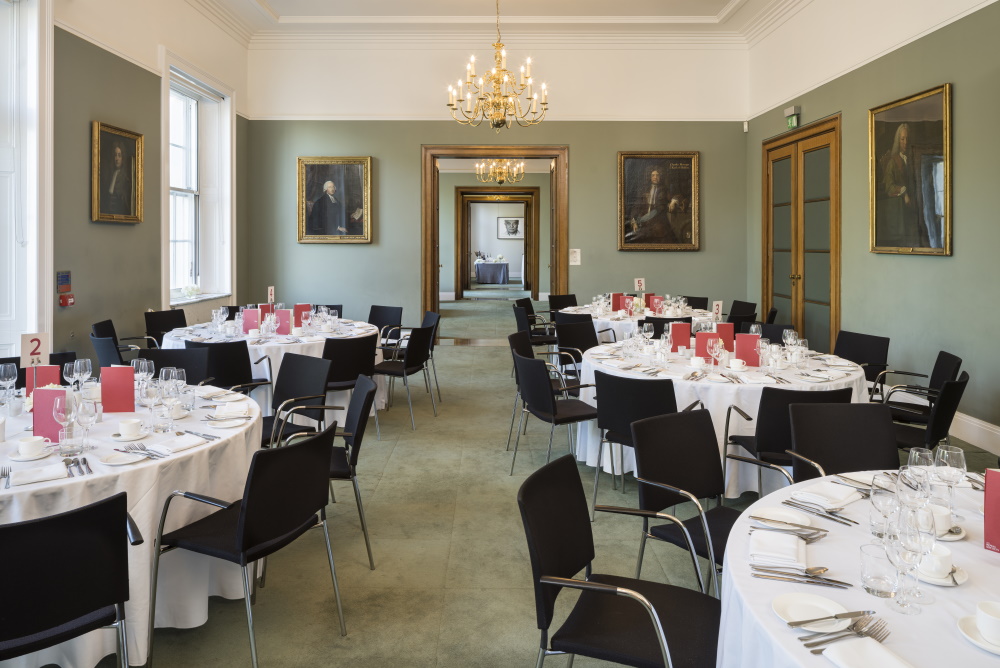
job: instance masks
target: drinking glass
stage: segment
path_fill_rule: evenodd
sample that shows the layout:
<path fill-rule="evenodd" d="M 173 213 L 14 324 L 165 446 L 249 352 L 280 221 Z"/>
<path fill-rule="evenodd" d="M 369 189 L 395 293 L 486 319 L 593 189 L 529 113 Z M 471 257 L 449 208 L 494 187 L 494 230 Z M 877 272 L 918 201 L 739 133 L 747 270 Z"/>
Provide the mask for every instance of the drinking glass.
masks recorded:
<path fill-rule="evenodd" d="M 750 325 L 749 334 L 754 335 L 760 336 L 762 333 L 762 326 L 758 323 L 754 323 Z"/>
<path fill-rule="evenodd" d="M 77 384 L 81 387 L 92 375 L 92 366 L 90 358 L 82 358 L 74 361 L 74 373 Z"/>
<path fill-rule="evenodd" d="M 175 431 L 174 416 L 174 407 L 179 404 L 181 397 L 180 389 L 176 381 L 164 382 L 161 379 L 160 396 L 161 402 L 166 407 L 167 426 L 166 428 L 168 433 Z"/>
<path fill-rule="evenodd" d="M 920 508 L 926 505 L 930 499 L 930 477 L 926 469 L 907 465 L 900 467 L 896 485 L 897 497 L 901 506 L 912 509 Z"/>
<path fill-rule="evenodd" d="M 765 357 L 766 357 L 770 342 L 767 338 L 758 338 L 756 345 L 756 350 L 759 358 L 760 366 L 765 366 Z"/>
<path fill-rule="evenodd" d="M 52 413 L 53 419 L 65 429 L 69 428 L 76 418 L 76 403 L 71 393 L 67 392 L 65 395 L 55 397 L 52 408 Z"/>
<path fill-rule="evenodd" d="M 11 395 L 11 391 L 16 383 L 17 377 L 17 365 L 13 363 L 0 364 L 0 385 L 3 389 L 3 396 L 0 396 L 0 403 L 6 403 L 8 396 Z"/>
<path fill-rule="evenodd" d="M 174 380 L 175 367 L 164 367 L 160 369 L 159 378 L 161 384 L 165 384 L 170 383 Z"/>
<path fill-rule="evenodd" d="M 893 598 L 896 576 L 893 565 L 888 558 L 884 546 L 867 544 L 861 546 L 861 576 L 863 589 L 871 595 L 882 598 Z"/>
<path fill-rule="evenodd" d="M 655 329 L 653 323 L 645 322 L 642 327 L 641 333 L 644 338 L 648 341 L 652 339 L 654 334 Z"/>
<path fill-rule="evenodd" d="M 706 349 L 708 354 L 712 359 L 717 361 L 718 347 L 718 339 L 713 338 L 708 340 Z"/>
<path fill-rule="evenodd" d="M 155 425 L 154 407 L 160 402 L 160 386 L 157 380 L 149 379 L 144 381 L 139 385 L 138 396 L 140 404 L 148 408 L 150 412 L 150 426 Z"/>
<path fill-rule="evenodd" d="M 661 349 L 665 356 L 669 355 L 673 347 L 672 335 L 669 324 L 664 325 L 664 328 L 660 338 L 661 344 Z"/>
<path fill-rule="evenodd" d="M 303 328 L 306 333 L 311 332 L 312 315 L 312 311 L 303 311 L 301 315 L 301 323 Z"/>
<path fill-rule="evenodd" d="M 782 340 L 786 347 L 792 346 L 798 339 L 798 334 L 792 329 L 787 329 L 782 332 Z"/>
<path fill-rule="evenodd" d="M 89 432 L 92 425 L 96 422 L 97 414 L 96 402 L 91 400 L 85 400 L 81 402 L 77 411 L 76 421 L 84 430 L 82 445 L 83 449 L 89 449 Z"/>
<path fill-rule="evenodd" d="M 63 376 L 68 385 L 72 388 L 75 387 L 76 376 L 75 365 L 74 361 L 63 364 Z"/>
<path fill-rule="evenodd" d="M 936 535 L 933 516 L 928 508 L 920 508 L 918 509 L 901 509 L 899 517 L 900 533 L 914 551 L 919 552 L 921 561 L 930 554 L 934 547 L 936 540 Z M 907 592 L 907 597 L 914 602 L 924 605 L 934 603 L 934 596 L 915 582 L 913 588 Z"/>
<path fill-rule="evenodd" d="M 955 486 L 963 480 L 967 471 L 967 466 L 963 450 L 955 446 L 945 445 L 938 445 L 935 455 L 934 466 L 932 470 L 933 477 L 947 486 L 949 494 L 948 498 L 953 527 L 966 518 L 956 514 L 954 504 Z"/>
<path fill-rule="evenodd" d="M 174 368 L 172 375 L 172 379 L 179 390 L 183 390 L 187 387 L 186 374 L 186 370 L 183 368 Z"/>
<path fill-rule="evenodd" d="M 875 537 L 874 543 L 884 544 L 886 531 L 890 517 L 898 510 L 899 504 L 896 493 L 896 482 L 891 476 L 884 474 L 878 474 L 872 477 L 871 492 L 869 498 L 872 505 L 882 518 L 882 532 L 877 531 L 874 526 L 871 531 Z"/>
<path fill-rule="evenodd" d="M 928 448 L 913 447 L 908 456 L 908 465 L 923 468 L 927 470 L 934 466 L 935 462 L 934 452 Z"/>
<path fill-rule="evenodd" d="M 886 538 L 886 553 L 893 565 L 897 570 L 897 581 L 895 595 L 890 607 L 898 613 L 910 615 L 920 614 L 921 608 L 908 598 L 907 592 L 912 591 L 911 587 L 906 587 L 906 577 L 911 574 L 916 581 L 915 570 L 922 556 L 919 547 L 919 541 L 915 546 L 913 541 L 905 538 L 906 533 L 898 526 L 893 528 Z"/>

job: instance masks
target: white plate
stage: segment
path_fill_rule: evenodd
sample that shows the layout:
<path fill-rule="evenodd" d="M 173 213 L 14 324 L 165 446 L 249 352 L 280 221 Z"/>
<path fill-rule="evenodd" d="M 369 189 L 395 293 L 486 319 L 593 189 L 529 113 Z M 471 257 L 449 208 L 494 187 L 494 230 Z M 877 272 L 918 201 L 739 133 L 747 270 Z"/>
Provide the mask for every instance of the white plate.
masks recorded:
<path fill-rule="evenodd" d="M 244 425 L 249 421 L 245 419 L 231 419 L 229 420 L 221 420 L 211 421 L 205 424 L 212 428 L 232 428 Z"/>
<path fill-rule="evenodd" d="M 787 522 L 807 526 L 811 526 L 811 520 L 808 515 L 789 509 L 772 507 L 756 510 L 752 513 L 757 516 L 774 520 L 781 522 Z M 778 523 L 773 524 L 756 520 L 755 521 L 777 528 L 790 528 Z"/>
<path fill-rule="evenodd" d="M 957 586 L 952 581 L 950 577 L 938 578 L 927 575 L 922 572 L 918 569 L 916 573 L 921 582 L 938 586 L 951 587 Z M 959 585 L 963 584 L 969 580 L 969 574 L 963 569 L 958 567 L 955 573 L 955 579 Z"/>
<path fill-rule="evenodd" d="M 55 446 L 46 446 L 39 454 L 28 456 L 21 456 L 16 450 L 7 456 L 13 461 L 22 462 L 34 461 L 45 458 L 52 454 L 55 450 Z"/>
<path fill-rule="evenodd" d="M 133 441 L 140 440 L 149 436 L 151 432 L 149 431 L 141 431 L 138 435 L 130 437 L 124 436 L 119 433 L 114 433 L 110 436 L 114 441 L 121 442 L 129 442 Z"/>
<path fill-rule="evenodd" d="M 718 374 L 714 373 L 710 373 L 706 378 L 709 382 L 722 383 L 732 383 L 734 382 Z"/>
<path fill-rule="evenodd" d="M 819 595 L 793 592 L 777 596 L 772 602 L 772 608 L 779 618 L 786 622 L 818 618 L 848 612 L 846 608 L 832 600 Z M 841 619 L 815 623 L 800 628 L 804 630 L 819 632 L 827 632 L 841 630 L 847 627 L 853 621 L 849 619 Z"/>
<path fill-rule="evenodd" d="M 960 618 L 957 623 L 960 631 L 965 638 L 978 647 L 988 652 L 995 654 L 1000 655 L 1000 645 L 995 645 L 987 641 L 981 634 L 978 629 L 974 615 Z"/>
<path fill-rule="evenodd" d="M 221 402 L 225 403 L 242 401 L 247 399 L 247 396 L 243 394 L 234 392 L 217 397 L 211 400 L 217 402 Z"/>
<path fill-rule="evenodd" d="M 105 465 L 116 466 L 132 464 L 147 458 L 143 455 L 126 453 L 115 452 L 110 454 L 101 456 L 98 461 Z"/>
<path fill-rule="evenodd" d="M 952 542 L 959 541 L 963 539 L 968 535 L 964 527 L 961 527 L 962 531 L 958 534 L 946 533 L 945 535 L 936 537 L 938 541 L 948 542 Z"/>

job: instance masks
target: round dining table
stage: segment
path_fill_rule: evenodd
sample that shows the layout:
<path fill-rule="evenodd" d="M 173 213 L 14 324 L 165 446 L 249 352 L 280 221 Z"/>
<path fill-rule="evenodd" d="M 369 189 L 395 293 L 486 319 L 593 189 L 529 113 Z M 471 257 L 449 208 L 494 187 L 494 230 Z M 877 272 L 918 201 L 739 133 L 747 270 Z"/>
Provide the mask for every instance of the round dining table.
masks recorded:
<path fill-rule="evenodd" d="M 817 391 L 852 387 L 852 402 L 867 402 L 866 378 L 862 369 L 829 372 L 830 380 L 803 377 L 796 369 L 783 370 L 774 375 L 786 382 L 781 383 L 752 366 L 743 371 L 726 373 L 744 382 L 733 381 L 714 373 L 703 374 L 697 379 L 691 379 L 693 370 L 688 361 L 675 353 L 663 361 L 656 361 L 649 357 L 622 360 L 620 346 L 604 345 L 585 351 L 580 371 L 581 383 L 594 384 L 594 371 L 644 380 L 659 378 L 672 378 L 678 410 L 698 401 L 710 412 L 719 442 L 720 455 L 725 452 L 725 424 L 728 408 L 734 404 L 755 419 L 763 387 L 770 386 L 785 389 Z M 635 471 L 634 449 L 615 444 L 612 448 L 605 447 L 598 463 L 598 456 L 601 434 L 594 420 L 578 423 L 575 440 L 576 458 L 590 466 L 601 465 L 605 471 L 618 473 Z M 747 491 L 758 491 L 758 467 L 728 460 L 726 497 L 735 498 Z M 730 435 L 753 435 L 756 421 L 745 421 L 734 412 L 730 424 Z M 773 486 L 783 484 L 784 478 L 774 471 L 763 470 L 762 480 L 766 490 Z M 580 399 L 592 405 L 597 405 L 595 387 L 580 390 Z M 733 454 L 749 455 L 741 448 L 734 448 Z"/>
<path fill-rule="evenodd" d="M 571 314 L 586 314 L 591 315 L 600 340 L 605 343 L 617 341 L 621 341 L 637 332 L 639 327 L 638 321 L 647 317 L 658 317 L 649 309 L 631 316 L 625 315 L 619 315 L 619 312 L 603 312 L 595 314 L 594 310 L 590 304 L 581 306 L 564 308 L 561 312 Z M 692 317 L 692 326 L 696 323 L 700 324 L 714 322 L 712 313 L 709 311 L 687 308 L 673 315 L 661 317 Z M 615 332 L 613 337 L 607 330 Z"/>
<path fill-rule="evenodd" d="M 984 550 L 982 503 L 985 495 L 965 484 L 956 489 L 956 511 L 966 519 L 959 523 L 966 534 L 955 542 L 937 541 L 952 551 L 954 565 L 965 571 L 969 577 L 958 586 L 940 586 L 921 582 L 919 586 L 936 599 L 913 616 L 894 613 L 892 599 L 870 596 L 860 585 L 860 546 L 874 542 L 868 523 L 870 502 L 862 499 L 846 505 L 841 514 L 860 523 L 849 527 L 809 515 L 812 525 L 830 530 L 826 537 L 805 547 L 807 565 L 829 567 L 824 576 L 851 584 L 851 588 L 843 589 L 753 578 L 749 561 L 750 526 L 756 524 L 750 516 L 785 508 L 781 502 L 818 481 L 810 480 L 772 492 L 749 507 L 732 528 L 726 550 L 721 586 L 722 609 L 717 660 L 717 668 L 826 668 L 833 665 L 824 655 L 814 655 L 796 638 L 804 633 L 787 627 L 771 607 L 779 595 L 809 595 L 823 597 L 851 611 L 872 610 L 888 623 L 889 636 L 882 645 L 914 668 L 952 666 L 965 668 L 1000 665 L 1000 657 L 971 644 L 957 626 L 960 619 L 974 615 L 978 601 L 1000 601 L 1000 580 L 997 576 L 998 554 Z"/>
<path fill-rule="evenodd" d="M 148 411 L 103 414 L 103 420 L 92 427 L 89 438 L 95 448 L 82 453 L 93 473 L 82 474 L 74 467 L 74 475 L 19 485 L 19 473 L 30 475 L 44 469 L 56 472 L 64 464 L 56 452 L 32 461 L 19 461 L 17 439 L 30 434 L 31 413 L 6 418 L 6 441 L 0 444 L 0 466 L 13 468 L 11 487 L 0 486 L 0 524 L 31 520 L 73 510 L 125 491 L 128 510 L 140 529 L 145 542 L 129 548 L 129 599 L 125 605 L 129 658 L 132 665 L 143 665 L 147 657 L 150 574 L 155 536 L 163 504 L 173 490 L 193 491 L 229 501 L 241 499 L 252 456 L 261 446 L 261 410 L 253 400 L 243 398 L 248 418 L 229 428 L 217 428 L 205 419 L 211 410 L 198 407 L 182 419 L 175 420 L 175 433 L 147 434 L 139 442 L 149 447 L 174 443 L 179 450 L 161 459 L 120 456 L 116 451 L 127 444 L 113 439 L 121 419 L 149 417 Z M 207 622 L 209 597 L 243 598 L 242 578 L 240 566 L 182 550 L 163 555 L 159 572 L 156 627 L 191 628 Z M 1 668 L 32 668 L 50 664 L 78 667 L 95 666 L 103 656 L 115 653 L 115 632 L 95 631 L 63 643 L 16 659 L 0 662 Z M 171 531 L 205 516 L 216 508 L 182 500 L 173 502 L 165 531 Z M 74 568 L 73 546 L 66 545 L 66 568 Z M 209 436 L 198 446 L 187 430 Z M 45 577 L 45 573 L 24 573 L 22 577 Z"/>

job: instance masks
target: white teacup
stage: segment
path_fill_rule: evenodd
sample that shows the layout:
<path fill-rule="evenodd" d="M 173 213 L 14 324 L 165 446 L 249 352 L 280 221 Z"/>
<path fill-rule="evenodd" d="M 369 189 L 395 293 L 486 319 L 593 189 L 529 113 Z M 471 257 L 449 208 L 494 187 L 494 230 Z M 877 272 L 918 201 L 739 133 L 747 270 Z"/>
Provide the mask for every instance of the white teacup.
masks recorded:
<path fill-rule="evenodd" d="M 976 622 L 978 630 L 984 639 L 991 644 L 1000 646 L 1000 603 L 991 601 L 985 601 L 977 604 L 976 615 Z"/>
<path fill-rule="evenodd" d="M 690 366 L 697 368 L 703 368 L 705 365 L 705 358 L 695 356 L 691 358 L 690 362 Z"/>
<path fill-rule="evenodd" d="M 324 332 L 330 332 L 332 331 L 332 327 L 330 324 L 324 323 L 321 327 L 321 331 Z"/>
<path fill-rule="evenodd" d="M 39 455 L 42 451 L 51 441 L 47 438 L 39 436 L 31 436 L 29 437 L 24 437 L 18 440 L 18 453 L 23 457 L 31 457 Z"/>
<path fill-rule="evenodd" d="M 119 433 L 124 437 L 133 437 L 138 436 L 141 432 L 142 424 L 142 420 L 138 419 L 127 419 L 119 421 Z"/>
<path fill-rule="evenodd" d="M 253 337 L 258 337 L 260 334 L 260 330 L 255 328 L 253 329 L 249 329 L 248 332 L 248 336 Z"/>
<path fill-rule="evenodd" d="M 743 360 L 737 358 L 733 358 L 729 360 L 729 368 L 733 370 L 741 371 L 747 369 L 747 363 Z"/>
<path fill-rule="evenodd" d="M 175 419 L 180 419 L 186 415 L 186 410 L 184 406 L 180 404 L 175 404 L 171 409 L 171 416 Z"/>
<path fill-rule="evenodd" d="M 936 536 L 945 536 L 949 531 L 952 525 L 951 516 L 951 511 L 945 506 L 930 503 L 927 507 L 928 511 L 932 514 L 933 518 Z"/>
<path fill-rule="evenodd" d="M 920 572 L 929 577 L 942 579 L 947 577 L 951 571 L 953 563 L 951 550 L 943 546 L 938 544 L 932 550 L 929 554 L 925 555 L 920 564 L 919 568 Z M 1000 618 L 997 623 L 1000 624 Z"/>

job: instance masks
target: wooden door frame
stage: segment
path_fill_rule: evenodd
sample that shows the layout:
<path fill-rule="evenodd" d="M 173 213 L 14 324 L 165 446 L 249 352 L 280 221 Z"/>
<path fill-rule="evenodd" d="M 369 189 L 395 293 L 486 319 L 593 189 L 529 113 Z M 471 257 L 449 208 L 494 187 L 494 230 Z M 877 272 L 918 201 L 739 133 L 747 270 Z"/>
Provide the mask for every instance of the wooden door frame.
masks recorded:
<path fill-rule="evenodd" d="M 762 313 L 766 313 L 771 306 L 773 264 L 772 243 L 770 171 L 769 153 L 773 151 L 825 135 L 831 135 L 830 150 L 835 167 L 830 170 L 830 193 L 836 204 L 832 208 L 830 220 L 830 289 L 830 345 L 832 349 L 840 329 L 841 305 L 841 216 L 842 201 L 841 180 L 841 114 L 836 114 L 793 131 L 776 136 L 762 143 Z M 792 172 L 793 183 L 801 182 L 804 168 L 797 151 L 792 155 L 794 168 Z M 801 220 L 801 202 L 795 201 L 793 188 L 793 220 Z M 799 310 L 804 311 L 804 295 L 799 301 Z M 797 239 L 793 238 L 792 254 L 794 259 Z M 793 317 L 801 320 L 802 313 L 796 313 Z M 803 290 L 801 283 L 792 289 Z M 793 237 L 798 227 L 793 225 Z M 792 267 L 795 274 L 795 263 Z"/>
<path fill-rule="evenodd" d="M 421 310 L 439 312 L 439 192 L 440 186 L 438 160 L 446 158 L 473 158 L 494 157 L 503 158 L 552 159 L 552 186 L 550 194 L 551 205 L 554 213 L 550 233 L 553 264 L 550 271 L 550 293 L 568 293 L 568 245 L 568 167 L 569 147 L 552 145 L 508 146 L 474 145 L 421 145 Z"/>
<path fill-rule="evenodd" d="M 469 206 L 474 203 L 523 203 L 525 208 L 524 244 L 525 266 L 522 281 L 526 288 L 531 290 L 532 299 L 538 300 L 539 253 L 540 187 L 496 186 L 456 186 L 455 191 L 455 299 L 461 299 L 466 288 L 469 284 L 470 262 L 470 223 Z"/>

